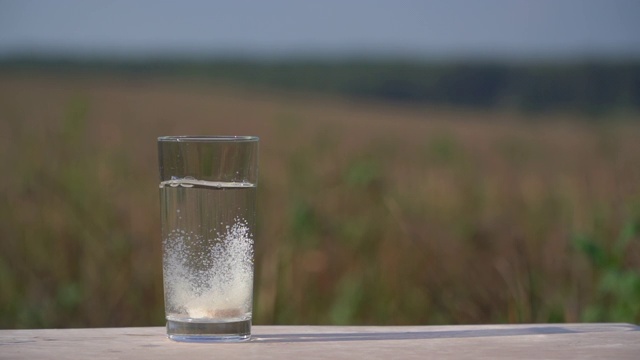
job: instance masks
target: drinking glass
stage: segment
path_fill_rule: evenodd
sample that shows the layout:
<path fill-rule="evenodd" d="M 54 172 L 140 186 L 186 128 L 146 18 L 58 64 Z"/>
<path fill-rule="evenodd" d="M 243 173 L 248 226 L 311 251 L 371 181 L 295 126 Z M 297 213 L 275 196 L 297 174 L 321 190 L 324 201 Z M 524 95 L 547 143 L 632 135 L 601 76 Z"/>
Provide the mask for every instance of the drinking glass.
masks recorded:
<path fill-rule="evenodd" d="M 255 209 L 258 167 L 258 138 L 250 136 L 166 136 L 158 138 L 163 256 L 163 275 L 165 308 L 168 337 L 173 340 L 191 342 L 241 341 L 250 339 L 251 326 L 254 266 L 253 261 L 256 208 Z"/>

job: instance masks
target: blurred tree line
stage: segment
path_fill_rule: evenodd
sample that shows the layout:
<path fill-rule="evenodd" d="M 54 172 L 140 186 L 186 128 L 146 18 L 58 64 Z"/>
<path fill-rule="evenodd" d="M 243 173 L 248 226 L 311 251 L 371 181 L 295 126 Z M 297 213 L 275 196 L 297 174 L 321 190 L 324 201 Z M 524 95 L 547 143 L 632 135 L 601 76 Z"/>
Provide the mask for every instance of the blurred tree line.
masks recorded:
<path fill-rule="evenodd" d="M 508 107 L 528 112 L 540 112 L 562 110 L 579 111 L 596 115 L 620 109 L 640 109 L 640 61 L 613 62 L 595 61 L 552 63 L 524 63 L 514 64 L 494 62 L 430 62 L 390 60 L 248 60 L 229 59 L 201 61 L 174 60 L 144 61 L 125 61 L 15 58 L 0 61 L 0 71 L 27 70 L 40 70 L 70 73 L 103 71 L 133 75 L 167 75 L 262 86 L 297 91 L 309 91 L 380 100 L 476 108 Z"/>

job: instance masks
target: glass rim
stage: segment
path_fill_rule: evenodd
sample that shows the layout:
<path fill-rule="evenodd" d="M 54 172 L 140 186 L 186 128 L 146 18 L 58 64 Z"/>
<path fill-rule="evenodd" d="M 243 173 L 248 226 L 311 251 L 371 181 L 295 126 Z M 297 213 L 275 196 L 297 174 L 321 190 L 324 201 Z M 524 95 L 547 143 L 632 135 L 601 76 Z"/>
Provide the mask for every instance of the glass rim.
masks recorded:
<path fill-rule="evenodd" d="M 164 136 L 158 137 L 158 142 L 255 142 L 259 140 L 259 137 L 255 136 L 239 136 L 217 135 L 181 135 L 177 136 Z"/>

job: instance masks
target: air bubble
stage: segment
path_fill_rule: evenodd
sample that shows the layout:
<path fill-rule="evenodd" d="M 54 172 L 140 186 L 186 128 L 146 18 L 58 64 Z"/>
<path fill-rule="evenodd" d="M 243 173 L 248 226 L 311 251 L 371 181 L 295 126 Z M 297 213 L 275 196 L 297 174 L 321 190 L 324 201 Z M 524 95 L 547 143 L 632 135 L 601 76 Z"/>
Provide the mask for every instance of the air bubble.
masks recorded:
<path fill-rule="evenodd" d="M 193 182 L 197 181 L 196 180 L 194 177 L 190 176 L 186 176 L 180 181 L 180 185 L 185 188 L 190 188 L 194 186 Z"/>

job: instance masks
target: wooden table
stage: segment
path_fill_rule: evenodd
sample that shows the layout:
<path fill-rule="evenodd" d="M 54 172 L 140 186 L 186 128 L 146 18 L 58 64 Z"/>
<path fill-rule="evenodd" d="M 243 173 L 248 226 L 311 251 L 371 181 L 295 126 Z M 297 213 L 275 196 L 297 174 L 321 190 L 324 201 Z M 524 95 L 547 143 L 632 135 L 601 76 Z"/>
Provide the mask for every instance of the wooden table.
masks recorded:
<path fill-rule="evenodd" d="M 166 359 L 181 360 L 201 358 L 224 359 L 234 358 L 251 359 L 412 359 L 494 359 L 498 358 L 521 359 L 640 359 L 640 327 L 634 324 L 552 324 L 516 325 L 426 326 L 254 326 L 252 341 L 241 343 L 191 344 L 174 342 L 165 338 L 165 329 L 161 327 L 135 328 L 8 330 L 0 330 L 0 359 Z"/>

